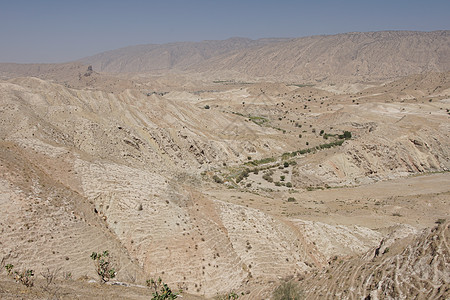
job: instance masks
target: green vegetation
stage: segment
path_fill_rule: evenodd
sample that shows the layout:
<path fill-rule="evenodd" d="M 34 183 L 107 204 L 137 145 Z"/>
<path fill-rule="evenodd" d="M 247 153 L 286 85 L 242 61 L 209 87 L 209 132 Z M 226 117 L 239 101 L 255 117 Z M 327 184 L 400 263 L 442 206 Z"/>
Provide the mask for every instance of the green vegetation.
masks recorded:
<path fill-rule="evenodd" d="M 233 292 L 223 295 L 216 296 L 214 299 L 219 300 L 236 300 L 240 297 L 239 296 L 237 293 Z"/>
<path fill-rule="evenodd" d="M 7 271 L 8 275 L 11 275 L 12 271 L 12 270 L 14 267 L 15 266 L 11 264 L 7 264 L 5 267 L 5 268 Z"/>
<path fill-rule="evenodd" d="M 343 139 L 329 143 L 323 144 L 322 144 L 312 148 L 308 148 L 292 152 L 289 152 L 283 153 L 282 158 L 284 160 L 294 157 L 300 154 L 301 155 L 308 153 L 314 152 L 314 151 L 322 149 L 326 149 L 338 146 L 341 146 L 345 140 Z"/>
<path fill-rule="evenodd" d="M 26 270 L 18 272 L 16 271 L 14 276 L 16 281 L 21 283 L 27 287 L 32 287 L 34 284 L 34 278 L 33 280 L 34 275 L 34 271 L 30 269 L 29 269 L 27 270 Z"/>
<path fill-rule="evenodd" d="M 347 131 L 346 132 L 345 130 L 343 134 L 338 136 L 340 139 L 351 139 L 352 135 L 351 132 Z"/>
<path fill-rule="evenodd" d="M 269 182 L 273 182 L 273 177 L 272 179 L 273 171 L 270 171 L 266 173 L 261 177 L 265 180 Z"/>
<path fill-rule="evenodd" d="M 291 281 L 287 281 L 289 282 L 284 282 L 281 284 L 274 290 L 272 295 L 274 300 L 299 300 L 303 298 L 302 293 L 298 285 Z"/>
<path fill-rule="evenodd" d="M 174 293 L 167 284 L 163 282 L 161 278 L 157 278 L 159 279 L 156 281 L 152 279 L 146 281 L 147 286 L 154 290 L 153 291 L 152 296 L 153 294 L 152 300 L 158 300 L 175 299 L 178 297 L 178 293 Z"/>
<path fill-rule="evenodd" d="M 223 181 L 219 176 L 215 175 L 214 174 L 213 179 L 216 183 L 222 184 L 223 182 Z"/>
<path fill-rule="evenodd" d="M 235 81 L 233 80 L 214 80 L 213 83 L 235 83 Z"/>
<path fill-rule="evenodd" d="M 261 126 L 262 125 L 265 123 L 269 122 L 269 120 L 263 117 L 255 116 L 249 116 L 249 120 L 255 123 L 256 124 Z"/>
<path fill-rule="evenodd" d="M 248 177 L 250 172 L 250 169 L 246 168 L 247 169 L 242 170 L 242 172 L 236 177 L 235 182 L 238 183 L 242 181 L 243 179 Z"/>
<path fill-rule="evenodd" d="M 258 166 L 262 164 L 265 164 L 270 163 L 275 161 L 276 159 L 272 157 L 268 158 L 266 158 L 258 160 L 255 160 L 245 163 L 245 165 L 249 165 Z"/>
<path fill-rule="evenodd" d="M 90 257 L 94 261 L 96 268 L 97 273 L 100 277 L 102 281 L 103 284 L 116 276 L 116 272 L 111 263 L 108 250 L 106 250 L 102 253 L 99 253 L 93 252 Z"/>
<path fill-rule="evenodd" d="M 315 85 L 313 84 L 290 84 L 287 86 L 291 86 L 304 87 L 312 87 Z"/>
<path fill-rule="evenodd" d="M 13 272 L 14 265 L 10 264 L 8 264 L 4 266 L 9 276 L 13 276 L 15 281 L 19 283 L 19 282 L 26 286 L 27 287 L 32 287 L 34 284 L 34 278 L 33 280 L 34 275 L 34 271 L 30 269 L 25 270 L 21 271 L 15 271 Z"/>
<path fill-rule="evenodd" d="M 296 202 L 296 199 L 293 197 L 289 197 L 287 200 L 287 202 Z"/>

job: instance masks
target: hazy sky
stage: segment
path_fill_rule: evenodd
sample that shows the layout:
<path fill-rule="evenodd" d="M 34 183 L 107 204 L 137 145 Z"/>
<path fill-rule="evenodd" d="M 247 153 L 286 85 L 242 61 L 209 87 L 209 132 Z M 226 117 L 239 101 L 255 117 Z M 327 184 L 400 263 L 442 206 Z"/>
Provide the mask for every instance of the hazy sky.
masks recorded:
<path fill-rule="evenodd" d="M 125 0 L 121 1 L 111 0 L 0 0 L 0 62 L 61 62 L 73 60 L 101 52 L 131 45 L 183 41 L 221 40 L 231 37 L 248 37 L 254 39 L 265 37 L 298 37 L 322 34 L 330 34 L 359 31 L 404 30 L 428 31 L 450 29 L 450 0 L 389 0 L 356 1 L 344 0 L 327 1 L 253 0 L 165 0 L 155 1 Z"/>

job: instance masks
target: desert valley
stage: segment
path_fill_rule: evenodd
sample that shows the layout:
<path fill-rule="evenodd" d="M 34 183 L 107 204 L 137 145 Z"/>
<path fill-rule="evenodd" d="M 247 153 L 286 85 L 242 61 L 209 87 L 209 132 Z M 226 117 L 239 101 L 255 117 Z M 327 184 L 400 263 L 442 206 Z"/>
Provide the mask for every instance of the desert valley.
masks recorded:
<path fill-rule="evenodd" d="M 159 277 L 174 291 L 182 290 L 181 299 L 277 299 L 276 292 L 288 286 L 304 299 L 450 299 L 450 31 L 417 32 L 389 31 L 316 36 L 292 39 L 241 39 L 134 46 L 102 53 L 73 62 L 58 64 L 0 64 L 0 299 L 151 299 L 152 291 L 145 282 Z M 102 284 L 91 255 L 108 250 L 116 276 Z M 34 272 L 32 288 L 16 282 L 5 266 Z"/>

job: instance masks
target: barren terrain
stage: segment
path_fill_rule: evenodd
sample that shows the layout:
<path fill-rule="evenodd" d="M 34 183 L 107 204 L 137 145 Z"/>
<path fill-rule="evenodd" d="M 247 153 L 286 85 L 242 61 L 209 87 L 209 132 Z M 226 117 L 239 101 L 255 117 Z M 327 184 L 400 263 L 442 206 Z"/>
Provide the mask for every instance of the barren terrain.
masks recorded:
<path fill-rule="evenodd" d="M 299 83 L 258 77 L 258 72 L 244 71 L 253 80 L 245 81 L 211 77 L 199 68 L 191 78 L 185 74 L 107 74 L 97 67 L 101 59 L 92 67 L 77 63 L 57 65 L 28 65 L 0 64 L 0 295 L 2 299 L 37 298 L 81 299 L 102 297 L 130 299 L 150 298 L 151 292 L 145 285 L 146 280 L 160 277 L 175 290 L 182 289 L 185 299 L 210 298 L 236 291 L 242 299 L 267 299 L 281 281 L 292 279 L 309 299 L 404 299 L 449 298 L 449 238 L 450 198 L 450 74 L 445 63 L 434 62 L 435 68 L 422 67 L 385 74 L 369 73 L 380 81 L 345 81 L 345 69 L 339 80 L 315 82 L 315 73 Z M 435 47 L 448 52 L 448 31 L 425 35 L 384 33 L 335 36 L 346 43 L 356 43 L 361 37 L 383 39 L 382 45 L 390 45 L 389 39 L 399 39 L 403 45 L 404 35 L 419 39 L 435 39 L 447 43 L 446 48 L 430 42 Z M 100 284 L 90 254 L 104 250 L 111 252 L 117 275 L 110 286 Z M 5 270 L 6 264 L 13 264 L 15 269 L 34 269 L 37 279 L 34 287 L 27 288 L 14 281 Z M 248 51 L 248 44 L 262 51 L 283 43 L 299 43 L 303 41 L 264 40 L 255 44 L 246 40 L 233 40 L 228 51 Z M 56 280 L 48 285 L 41 274 L 48 270 L 59 270 Z M 205 54 L 227 56 L 210 47 Z M 187 66 L 189 62 L 181 60 L 179 66 Z M 370 54 L 359 54 L 371 61 Z"/>

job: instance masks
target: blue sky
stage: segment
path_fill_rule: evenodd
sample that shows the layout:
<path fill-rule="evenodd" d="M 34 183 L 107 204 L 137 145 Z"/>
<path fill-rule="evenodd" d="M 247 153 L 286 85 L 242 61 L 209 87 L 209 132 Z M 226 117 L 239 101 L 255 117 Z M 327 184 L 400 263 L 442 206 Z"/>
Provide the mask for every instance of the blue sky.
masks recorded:
<path fill-rule="evenodd" d="M 408 1 L 398 0 L 363 1 L 338 0 L 298 1 L 282 0 L 276 1 L 258 0 L 224 1 L 202 0 L 162 0 L 158 1 L 128 0 L 119 1 L 113 0 L 80 0 L 76 1 L 64 0 L 0 0 L 0 62 L 63 62 L 73 60 L 101 52 L 131 45 L 183 41 L 219 40 L 234 37 L 248 37 L 254 39 L 266 37 L 293 37 L 361 31 L 404 30 L 432 31 L 450 29 L 450 0 Z"/>

